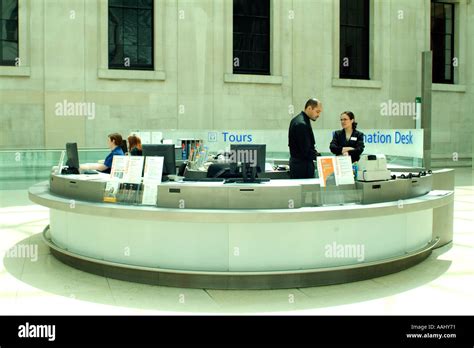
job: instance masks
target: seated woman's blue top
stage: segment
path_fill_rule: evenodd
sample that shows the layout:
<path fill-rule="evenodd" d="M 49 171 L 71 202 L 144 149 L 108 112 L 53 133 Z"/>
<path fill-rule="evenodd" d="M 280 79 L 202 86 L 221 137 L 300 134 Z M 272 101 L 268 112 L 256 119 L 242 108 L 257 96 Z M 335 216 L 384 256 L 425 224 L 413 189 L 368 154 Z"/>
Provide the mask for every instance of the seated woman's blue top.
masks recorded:
<path fill-rule="evenodd" d="M 104 165 L 108 168 L 102 171 L 104 173 L 110 173 L 112 165 L 113 157 L 114 155 L 123 156 L 124 154 L 124 153 L 120 146 L 116 146 L 111 152 L 105 159 L 104 164 Z"/>

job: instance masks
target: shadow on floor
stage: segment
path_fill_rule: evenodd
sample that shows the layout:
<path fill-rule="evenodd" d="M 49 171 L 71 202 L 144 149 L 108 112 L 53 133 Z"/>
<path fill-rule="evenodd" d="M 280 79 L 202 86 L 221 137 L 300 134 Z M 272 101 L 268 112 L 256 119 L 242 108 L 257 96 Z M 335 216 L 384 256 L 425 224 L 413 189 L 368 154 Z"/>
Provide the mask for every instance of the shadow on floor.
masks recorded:
<path fill-rule="evenodd" d="M 423 286 L 442 276 L 451 266 L 451 261 L 438 259 L 438 257 L 450 249 L 452 244 L 437 249 L 423 262 L 407 270 L 386 276 L 363 281 L 336 285 L 296 289 L 260 290 L 238 290 L 184 289 L 141 284 L 105 278 L 77 270 L 62 263 L 51 255 L 48 248 L 43 242 L 40 233 L 18 242 L 11 250 L 27 250 L 27 246 L 32 246 L 37 249 L 36 258 L 29 255 L 12 257 L 7 255 L 3 260 L 5 270 L 20 281 L 36 289 L 25 292 L 24 296 L 31 296 L 31 294 L 45 292 L 77 300 L 136 309 L 180 312 L 209 313 L 248 313 L 305 310 L 363 302 L 391 296 Z"/>

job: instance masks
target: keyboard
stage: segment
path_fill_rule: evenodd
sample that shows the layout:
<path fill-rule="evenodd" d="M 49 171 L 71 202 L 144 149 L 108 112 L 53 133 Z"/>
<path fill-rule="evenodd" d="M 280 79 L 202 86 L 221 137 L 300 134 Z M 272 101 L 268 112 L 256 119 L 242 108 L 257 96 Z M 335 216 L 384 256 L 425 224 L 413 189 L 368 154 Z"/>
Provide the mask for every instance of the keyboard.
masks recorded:
<path fill-rule="evenodd" d="M 231 179 L 226 179 L 224 183 L 227 184 L 233 183 L 236 184 L 257 184 L 265 182 L 269 182 L 271 180 L 268 178 L 256 178 L 252 181 L 245 181 L 241 178 L 236 178 L 238 179 L 229 178 Z"/>
<path fill-rule="evenodd" d="M 224 182 L 224 179 L 222 178 L 184 178 L 183 181 L 186 182 Z"/>
<path fill-rule="evenodd" d="M 83 174 L 89 175 L 94 174 L 99 174 L 99 172 L 95 170 L 87 170 L 83 171 Z"/>

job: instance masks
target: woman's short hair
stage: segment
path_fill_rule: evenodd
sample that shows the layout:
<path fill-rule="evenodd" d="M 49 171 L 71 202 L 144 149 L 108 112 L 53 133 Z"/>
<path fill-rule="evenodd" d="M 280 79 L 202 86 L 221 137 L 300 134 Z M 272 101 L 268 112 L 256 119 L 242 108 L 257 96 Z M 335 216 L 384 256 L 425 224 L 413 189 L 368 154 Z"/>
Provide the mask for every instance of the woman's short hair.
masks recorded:
<path fill-rule="evenodd" d="M 113 133 L 108 135 L 111 141 L 113 141 L 116 146 L 120 146 L 122 142 L 122 136 L 118 133 Z"/>

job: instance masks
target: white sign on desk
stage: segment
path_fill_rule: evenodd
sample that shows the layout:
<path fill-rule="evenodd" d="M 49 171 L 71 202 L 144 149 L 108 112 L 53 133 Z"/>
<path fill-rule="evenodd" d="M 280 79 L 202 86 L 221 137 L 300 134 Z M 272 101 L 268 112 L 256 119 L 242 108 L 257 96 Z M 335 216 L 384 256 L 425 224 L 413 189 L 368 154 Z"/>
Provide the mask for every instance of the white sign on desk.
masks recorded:
<path fill-rule="evenodd" d="M 351 157 L 349 156 L 336 156 L 335 176 L 336 186 L 340 185 L 351 184 L 355 184 L 353 172 Z"/>
<path fill-rule="evenodd" d="M 164 157 L 160 156 L 147 156 L 146 159 L 145 163 L 144 176 L 144 180 L 152 180 L 159 181 L 161 184 L 162 177 L 163 165 L 164 161 Z"/>
<path fill-rule="evenodd" d="M 140 156 L 126 156 L 129 158 L 128 169 L 124 181 L 131 183 L 140 184 L 141 182 L 144 161 L 144 157 Z"/>
<path fill-rule="evenodd" d="M 146 156 L 144 175 L 143 184 L 143 190 L 142 205 L 156 205 L 158 192 L 158 185 L 161 184 L 163 167 L 164 157 L 160 156 Z"/>
<path fill-rule="evenodd" d="M 123 182 L 129 183 L 140 184 L 141 180 L 144 158 L 141 156 L 114 156 L 113 159 L 111 171 L 111 178 Z"/>

